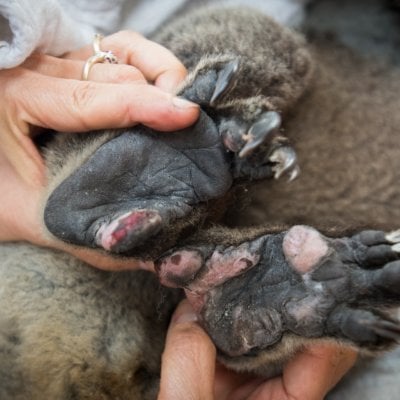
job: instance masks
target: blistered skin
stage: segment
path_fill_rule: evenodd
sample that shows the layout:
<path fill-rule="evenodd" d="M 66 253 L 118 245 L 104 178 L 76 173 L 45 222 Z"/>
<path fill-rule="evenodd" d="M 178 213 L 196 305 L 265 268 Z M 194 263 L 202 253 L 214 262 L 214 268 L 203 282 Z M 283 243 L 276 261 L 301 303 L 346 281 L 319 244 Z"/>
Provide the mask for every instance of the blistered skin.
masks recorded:
<path fill-rule="evenodd" d="M 241 363 L 244 357 L 257 359 L 264 352 L 273 350 L 276 345 L 281 346 L 287 337 L 295 335 L 311 339 L 321 339 L 336 338 L 353 345 L 373 350 L 387 347 L 400 338 L 400 325 L 381 312 L 382 308 L 400 303 L 400 262 L 396 247 L 391 244 L 391 237 L 379 231 L 364 231 L 356 236 L 336 239 L 327 238 L 314 229 L 306 226 L 295 226 L 287 232 L 263 235 L 236 246 L 213 245 L 193 246 L 176 250 L 162 259 L 157 268 L 161 282 L 166 285 L 183 287 L 188 297 L 219 350 L 221 357 L 229 364 Z M 283 360 L 290 355 L 281 352 L 280 356 Z"/>
<path fill-rule="evenodd" d="M 86 163 L 57 187 L 48 200 L 45 212 L 46 225 L 53 234 L 69 242 L 86 245 L 90 247 L 100 246 L 116 252 L 123 252 L 141 243 L 167 225 L 173 223 L 175 219 L 187 216 L 196 204 L 221 196 L 228 190 L 232 183 L 232 176 L 230 172 L 230 158 L 223 147 L 216 129 L 209 117 L 203 113 L 195 126 L 179 133 L 167 134 L 155 134 L 149 128 L 141 127 L 123 133 L 102 145 Z"/>
<path fill-rule="evenodd" d="M 196 48 L 191 52 L 192 64 L 188 64 L 187 46 L 175 49 L 175 55 L 188 65 L 190 73 L 177 94 L 198 104 L 202 109 L 199 120 L 191 127 L 167 135 L 142 126 L 112 132 L 106 131 L 76 139 L 67 134 L 48 145 L 47 160 L 49 167 L 50 187 L 44 211 L 45 224 L 50 233 L 66 242 L 139 258 L 154 258 L 177 243 L 187 229 L 199 228 L 212 209 L 214 201 L 225 196 L 237 181 L 241 183 L 258 179 L 287 177 L 294 180 L 298 173 L 296 154 L 281 131 L 282 111 L 290 107 L 306 90 L 312 70 L 312 62 L 301 38 L 255 11 L 228 9 L 218 13 L 220 20 L 212 28 L 216 40 L 205 40 L 205 48 Z M 254 33 L 245 44 L 240 36 L 235 40 L 230 31 L 225 33 L 225 41 L 221 39 L 219 26 L 234 20 L 236 26 L 253 26 Z M 182 21 L 176 21 L 178 29 L 161 33 L 157 40 L 173 49 L 182 42 Z M 203 38 L 194 33 L 210 20 L 209 12 L 200 12 L 198 17 L 186 26 L 186 39 L 192 34 L 197 41 Z M 256 58 L 248 52 L 249 47 L 258 53 Z M 254 82 L 256 74 L 260 82 Z"/>
<path fill-rule="evenodd" d="M 249 141 L 238 141 L 236 154 L 226 147 L 216 124 L 205 112 L 201 112 L 199 119 L 193 127 L 166 135 L 141 126 L 123 132 L 102 144 L 86 162 L 57 186 L 48 198 L 44 212 L 45 223 L 51 233 L 64 241 L 85 246 L 102 248 L 110 252 L 141 256 L 140 245 L 147 246 L 147 256 L 153 247 L 154 240 L 165 243 L 164 251 L 176 243 L 177 237 L 171 242 L 164 239 L 172 236 L 167 232 L 175 225 L 177 233 L 194 222 L 188 217 L 210 201 L 223 197 L 231 188 L 236 179 L 245 180 L 273 177 L 277 163 L 268 161 L 271 152 L 264 139 L 260 140 L 248 151 L 248 157 L 240 157 L 240 151 L 249 147 Z M 152 255 L 160 256 L 158 248 Z M 287 171 L 282 163 L 282 172 Z M 175 224 L 179 219 L 181 226 Z M 276 150 L 281 147 L 271 146 Z M 153 242 L 147 242 L 152 237 Z"/>

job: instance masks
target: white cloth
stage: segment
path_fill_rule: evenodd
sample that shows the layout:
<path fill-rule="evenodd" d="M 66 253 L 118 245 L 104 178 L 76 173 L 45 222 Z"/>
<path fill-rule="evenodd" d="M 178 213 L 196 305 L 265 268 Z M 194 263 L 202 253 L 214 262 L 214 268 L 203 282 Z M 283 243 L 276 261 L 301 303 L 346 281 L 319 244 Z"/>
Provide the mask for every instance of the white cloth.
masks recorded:
<path fill-rule="evenodd" d="M 81 24 L 72 18 L 65 12 L 58 1 L 54 0 L 41 0 L 37 1 L 25 0 L 0 0 L 0 13 L 2 17 L 0 29 L 0 68 L 8 68 L 13 67 L 21 63 L 35 50 L 55 55 L 60 55 L 67 50 L 81 46 L 82 43 L 89 42 L 93 36 L 94 31 L 93 27 Z"/>
<path fill-rule="evenodd" d="M 19 65 L 34 51 L 38 51 L 57 56 L 91 42 L 95 32 L 107 34 L 123 29 L 131 29 L 147 34 L 153 31 L 172 15 L 183 7 L 187 6 L 216 5 L 244 5 L 254 7 L 267 14 L 284 24 L 291 26 L 297 25 L 301 19 L 304 5 L 308 0 L 185 0 L 10 0 L 0 0 L 0 69 L 9 68 Z"/>

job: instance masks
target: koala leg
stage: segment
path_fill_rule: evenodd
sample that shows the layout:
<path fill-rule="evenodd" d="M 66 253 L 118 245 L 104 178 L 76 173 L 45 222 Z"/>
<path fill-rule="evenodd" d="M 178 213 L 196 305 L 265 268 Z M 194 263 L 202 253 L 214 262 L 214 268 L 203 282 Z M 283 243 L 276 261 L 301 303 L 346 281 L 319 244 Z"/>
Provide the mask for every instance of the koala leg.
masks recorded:
<path fill-rule="evenodd" d="M 295 226 L 287 231 L 273 234 L 256 232 L 243 233 L 242 243 L 237 235 L 226 235 L 229 239 L 218 245 L 211 244 L 216 240 L 211 231 L 206 234 L 205 245 L 188 245 L 167 254 L 157 263 L 159 278 L 164 285 L 184 288 L 187 296 L 194 306 L 204 326 L 213 339 L 222 355 L 231 358 L 239 357 L 256 358 L 262 353 L 273 349 L 290 336 L 312 339 L 334 339 L 358 347 L 373 350 L 385 349 L 400 339 L 400 324 L 392 319 L 384 312 L 388 307 L 400 304 L 400 265 L 398 250 L 400 238 L 397 233 L 388 235 L 380 231 L 364 231 L 351 237 L 328 238 L 309 226 Z"/>

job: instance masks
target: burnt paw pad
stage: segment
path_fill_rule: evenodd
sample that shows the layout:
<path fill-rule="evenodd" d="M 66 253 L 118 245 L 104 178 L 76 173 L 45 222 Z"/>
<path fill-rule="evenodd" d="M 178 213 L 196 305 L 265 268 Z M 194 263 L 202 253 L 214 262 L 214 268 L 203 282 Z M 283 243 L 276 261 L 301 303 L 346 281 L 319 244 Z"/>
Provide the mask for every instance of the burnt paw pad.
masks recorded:
<path fill-rule="evenodd" d="M 97 245 L 111 252 L 121 253 L 129 250 L 143 243 L 145 240 L 154 235 L 161 229 L 162 219 L 158 212 L 153 210 L 133 210 L 110 221 L 112 222 L 102 224 L 96 234 L 96 241 Z"/>

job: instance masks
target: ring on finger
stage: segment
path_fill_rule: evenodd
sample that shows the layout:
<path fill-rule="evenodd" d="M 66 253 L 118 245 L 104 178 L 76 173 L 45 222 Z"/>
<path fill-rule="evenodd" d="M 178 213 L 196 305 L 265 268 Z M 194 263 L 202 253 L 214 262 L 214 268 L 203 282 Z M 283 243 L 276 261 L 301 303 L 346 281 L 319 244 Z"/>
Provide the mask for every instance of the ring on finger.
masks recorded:
<path fill-rule="evenodd" d="M 82 80 L 88 80 L 89 74 L 92 67 L 97 63 L 102 63 L 107 62 L 113 64 L 117 64 L 118 60 L 116 56 L 110 51 L 102 51 L 100 47 L 100 42 L 103 36 L 97 33 L 94 38 L 93 45 L 94 55 L 90 56 L 85 63 L 83 68 L 82 75 Z"/>

